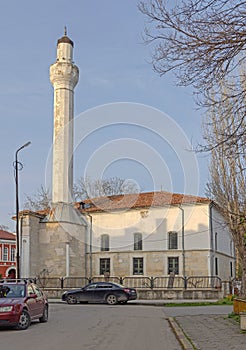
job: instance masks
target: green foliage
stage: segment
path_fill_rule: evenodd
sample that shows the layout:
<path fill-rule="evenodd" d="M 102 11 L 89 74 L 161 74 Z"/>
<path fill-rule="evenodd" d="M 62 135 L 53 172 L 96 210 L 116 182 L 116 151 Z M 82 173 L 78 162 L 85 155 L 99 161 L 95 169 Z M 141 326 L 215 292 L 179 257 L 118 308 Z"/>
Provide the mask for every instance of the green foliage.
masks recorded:
<path fill-rule="evenodd" d="M 239 323 L 240 321 L 240 315 L 236 314 L 233 312 L 229 314 L 228 317 L 229 318 L 233 319 L 237 322 Z"/>
<path fill-rule="evenodd" d="M 179 303 L 165 303 L 164 305 L 165 307 L 169 307 L 190 306 L 208 306 L 225 305 L 233 305 L 233 301 L 231 297 L 227 297 L 213 302 L 210 301 L 206 302 L 198 302 L 200 301 L 194 302 L 190 301 Z"/>

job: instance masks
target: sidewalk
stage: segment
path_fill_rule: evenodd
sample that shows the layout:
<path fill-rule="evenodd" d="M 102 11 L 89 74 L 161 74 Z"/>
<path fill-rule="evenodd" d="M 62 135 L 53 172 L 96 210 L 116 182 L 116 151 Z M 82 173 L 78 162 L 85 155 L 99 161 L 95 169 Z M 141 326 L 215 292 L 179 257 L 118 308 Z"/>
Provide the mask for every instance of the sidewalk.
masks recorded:
<path fill-rule="evenodd" d="M 166 316 L 172 329 L 184 350 L 223 350 L 227 349 L 234 350 L 246 350 L 246 333 L 242 333 L 239 323 L 234 320 L 227 317 L 227 314 L 219 314 L 219 308 L 218 310 L 218 314 L 195 314 L 180 316 L 170 317 Z M 217 300 L 140 300 L 129 301 L 128 303 L 137 305 L 164 306 L 169 303 L 174 303 L 205 302 L 214 302 Z M 49 299 L 49 303 L 60 303 L 67 304 L 59 299 Z M 186 306 L 185 308 L 190 308 Z"/>
<path fill-rule="evenodd" d="M 194 315 L 192 316 L 179 316 L 174 318 L 169 318 L 169 322 L 175 334 L 185 350 L 223 350 L 227 349 L 234 350 L 246 350 L 246 333 L 241 333 L 240 326 L 235 320 L 227 318 L 227 315 Z"/>

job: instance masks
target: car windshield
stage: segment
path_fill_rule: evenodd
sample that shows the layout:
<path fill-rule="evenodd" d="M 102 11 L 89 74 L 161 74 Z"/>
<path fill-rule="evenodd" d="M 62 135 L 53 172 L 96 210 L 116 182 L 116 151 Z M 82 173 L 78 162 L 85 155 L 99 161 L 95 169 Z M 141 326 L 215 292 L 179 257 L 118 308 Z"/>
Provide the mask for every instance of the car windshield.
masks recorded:
<path fill-rule="evenodd" d="M 5 285 L 0 285 L 0 298 L 21 298 L 25 296 L 25 285 L 19 285 L 3 284 Z"/>

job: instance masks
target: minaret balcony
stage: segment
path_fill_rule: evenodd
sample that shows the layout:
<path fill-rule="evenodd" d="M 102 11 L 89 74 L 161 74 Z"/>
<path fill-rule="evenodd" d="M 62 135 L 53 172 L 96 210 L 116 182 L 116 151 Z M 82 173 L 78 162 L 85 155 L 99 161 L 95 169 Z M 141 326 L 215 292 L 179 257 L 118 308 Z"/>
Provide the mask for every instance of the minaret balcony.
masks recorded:
<path fill-rule="evenodd" d="M 57 62 L 50 66 L 50 80 L 53 85 L 55 89 L 65 87 L 72 89 L 75 87 L 78 82 L 79 78 L 79 70 L 77 66 L 73 64 L 64 62 Z"/>

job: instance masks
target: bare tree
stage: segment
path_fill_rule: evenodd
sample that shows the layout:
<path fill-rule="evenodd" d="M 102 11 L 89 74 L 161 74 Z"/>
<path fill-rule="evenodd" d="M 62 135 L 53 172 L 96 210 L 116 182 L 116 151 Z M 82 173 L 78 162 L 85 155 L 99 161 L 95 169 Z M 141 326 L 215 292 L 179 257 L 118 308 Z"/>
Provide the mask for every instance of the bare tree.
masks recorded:
<path fill-rule="evenodd" d="M 221 146 L 222 144 L 225 151 L 223 156 L 225 157 L 230 156 L 232 150 L 237 153 L 233 154 L 237 156 L 241 155 L 245 159 L 246 133 L 246 125 L 245 116 L 243 112 L 239 107 L 240 102 L 235 97 L 222 103 L 211 105 L 209 111 L 210 115 L 216 113 L 216 117 L 210 118 L 205 122 L 204 129 L 208 127 L 208 133 L 204 132 L 205 145 L 200 146 L 200 151 L 211 151 L 218 146 Z M 219 90 L 217 94 L 222 99 L 225 94 L 226 94 L 228 83 L 221 83 Z M 237 171 L 245 172 L 245 166 L 243 166 Z M 231 79 L 230 85 L 233 86 L 233 82 Z M 241 88 L 243 89 L 243 85 Z"/>
<path fill-rule="evenodd" d="M 36 211 L 37 211 L 50 208 L 51 204 L 51 199 L 49 195 L 49 191 L 47 189 L 46 190 L 42 184 L 35 195 L 34 193 L 34 196 L 26 195 L 26 198 L 24 204 L 24 208 L 29 210 Z"/>
<path fill-rule="evenodd" d="M 84 199 L 121 194 L 132 193 L 139 193 L 137 185 L 133 182 L 116 177 L 100 180 L 96 179 L 96 181 L 89 177 L 85 178 L 81 178 L 75 183 L 73 191 L 75 201 L 79 201 Z M 29 210 L 36 211 L 47 209 L 51 207 L 51 199 L 48 190 L 41 185 L 36 194 L 32 196 L 26 195 L 25 203 L 24 204 L 24 208 Z"/>
<path fill-rule="evenodd" d="M 226 143 L 220 141 L 225 130 L 231 130 L 232 135 L 237 128 L 237 125 L 235 125 L 236 115 L 232 114 L 227 114 L 228 108 L 223 109 L 213 107 L 210 111 L 204 126 L 204 133 L 208 146 L 217 144 L 217 147 L 212 148 L 211 154 L 210 171 L 210 182 L 207 187 L 209 196 L 218 203 L 229 227 L 232 233 L 238 257 L 242 272 L 242 286 L 241 291 L 242 295 L 246 295 L 246 181 L 245 177 L 246 157 L 245 151 L 242 147 L 239 139 L 235 139 L 229 148 Z M 233 104 L 237 104 L 236 98 Z"/>
<path fill-rule="evenodd" d="M 245 121 L 246 105 L 246 77 L 245 68 L 246 54 L 246 1 L 234 0 L 181 0 L 177 1 L 159 0 L 146 0 L 139 2 L 139 8 L 148 20 L 144 39 L 146 43 L 153 45 L 152 62 L 154 70 L 162 76 L 170 71 L 174 73 L 178 85 L 185 86 L 193 85 L 194 91 L 198 98 L 197 103 L 207 109 L 209 116 L 205 124 L 205 135 L 206 145 L 199 149 L 205 151 L 211 151 L 211 163 L 210 167 L 211 181 L 208 185 L 209 194 L 221 207 L 222 212 L 231 229 L 242 266 L 242 293 L 246 296 L 246 220 L 245 216 L 246 208 L 245 170 L 246 128 Z"/>
<path fill-rule="evenodd" d="M 0 225 L 0 230 L 7 231 L 8 232 L 9 231 L 9 227 L 5 225 Z"/>
<path fill-rule="evenodd" d="M 158 0 L 139 1 L 139 9 L 149 20 L 145 30 L 145 42 L 153 45 L 152 63 L 154 70 L 162 76 L 172 70 L 176 77 L 178 85 L 185 86 L 192 85 L 198 97 L 198 103 L 208 108 L 214 105 L 223 105 L 235 110 L 231 103 L 236 98 L 238 102 L 237 106 L 238 126 L 245 121 L 246 77 L 244 67 L 246 59 L 245 51 L 246 47 L 246 1 L 236 0 L 182 0 L 176 1 Z M 225 92 L 220 91 L 221 82 L 229 82 L 234 78 L 233 84 L 228 83 Z M 235 136 L 226 130 L 223 137 L 226 142 Z M 245 146 L 245 127 L 241 134 L 237 134 L 237 138 L 242 138 Z"/>
<path fill-rule="evenodd" d="M 133 182 L 118 177 L 106 178 L 108 179 L 93 180 L 92 178 L 88 177 L 85 178 L 81 177 L 74 186 L 74 197 L 76 201 L 90 198 L 94 198 L 104 196 L 117 195 L 121 194 L 134 193 L 139 193 L 137 185 Z"/>

